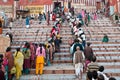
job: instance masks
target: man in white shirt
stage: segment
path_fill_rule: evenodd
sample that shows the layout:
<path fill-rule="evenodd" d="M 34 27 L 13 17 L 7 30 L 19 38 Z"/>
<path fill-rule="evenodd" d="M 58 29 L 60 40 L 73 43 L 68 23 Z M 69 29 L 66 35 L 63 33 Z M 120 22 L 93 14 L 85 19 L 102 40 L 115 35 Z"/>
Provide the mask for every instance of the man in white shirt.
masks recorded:
<path fill-rule="evenodd" d="M 100 66 L 98 72 L 97 70 L 98 75 L 103 75 L 104 76 L 104 80 L 109 80 L 109 78 L 105 75 L 103 71 L 104 71 L 104 67 L 102 66 Z"/>

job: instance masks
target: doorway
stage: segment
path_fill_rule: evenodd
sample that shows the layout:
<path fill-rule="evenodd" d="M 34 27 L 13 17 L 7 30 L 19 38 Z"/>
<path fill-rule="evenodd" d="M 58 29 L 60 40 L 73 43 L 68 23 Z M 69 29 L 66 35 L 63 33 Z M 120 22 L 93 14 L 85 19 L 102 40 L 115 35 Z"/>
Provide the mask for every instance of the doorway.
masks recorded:
<path fill-rule="evenodd" d="M 54 2 L 54 8 L 55 8 L 59 7 L 60 9 L 61 5 L 61 2 Z"/>
<path fill-rule="evenodd" d="M 100 10 L 101 8 L 101 3 L 99 2 L 97 2 L 97 7 L 96 5 L 97 10 Z"/>

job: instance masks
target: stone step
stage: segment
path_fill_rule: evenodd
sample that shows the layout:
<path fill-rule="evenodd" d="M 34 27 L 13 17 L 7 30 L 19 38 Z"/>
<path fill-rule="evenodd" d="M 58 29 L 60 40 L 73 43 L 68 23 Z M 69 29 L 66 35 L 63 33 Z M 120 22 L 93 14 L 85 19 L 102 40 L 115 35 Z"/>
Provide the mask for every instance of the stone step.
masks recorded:
<path fill-rule="evenodd" d="M 93 41 L 97 41 L 102 42 L 102 38 L 92 38 L 89 36 L 88 38 L 87 36 L 88 40 Z M 109 42 L 120 42 L 119 37 L 114 37 L 116 38 L 108 38 L 110 39 Z"/>
<path fill-rule="evenodd" d="M 113 60 L 109 59 L 105 59 L 103 57 L 101 61 L 101 59 L 97 59 L 97 62 L 120 62 L 120 59 L 111 59 Z"/>
<path fill-rule="evenodd" d="M 53 60 L 52 63 L 55 64 L 66 63 L 72 63 L 72 60 Z"/>
<path fill-rule="evenodd" d="M 39 36 L 34 36 L 36 35 L 32 36 L 23 35 L 19 37 L 15 37 L 14 35 L 13 40 L 17 41 L 15 40 L 28 39 L 28 40 L 31 39 L 31 40 L 37 38 L 35 39 L 40 39 L 38 38 L 43 39 L 47 39 L 51 37 L 47 36 L 41 36 L 43 37 Z M 62 38 L 62 40 L 66 41 L 71 38 L 72 38 L 72 35 L 67 37 L 67 39 L 64 35 L 60 37 Z"/>
<path fill-rule="evenodd" d="M 55 62 L 56 61 L 63 60 L 65 61 L 66 60 L 72 60 L 72 55 L 70 59 L 70 57 L 66 57 L 62 56 L 64 57 L 54 57 Z"/>
<path fill-rule="evenodd" d="M 103 33 L 106 33 L 110 36 L 116 34 L 119 34 L 120 33 L 119 30 L 117 28 L 118 31 L 110 31 L 112 32 L 108 31 L 109 32 L 105 31 L 107 32 L 101 31 L 96 31 L 88 30 L 86 31 L 86 28 L 84 31 L 86 35 L 88 35 L 88 31 L 90 32 L 91 35 L 92 33 L 93 38 L 96 34 L 98 36 L 103 36 Z M 11 32 L 16 33 L 20 33 L 21 34 L 26 32 L 28 34 L 32 33 L 30 34 L 37 32 L 37 30 L 39 30 L 39 33 L 43 33 L 50 32 L 51 29 L 47 29 L 41 30 L 37 29 L 29 29 L 25 31 L 25 29 L 20 29 L 16 30 L 12 30 Z M 65 35 L 67 35 L 71 34 L 71 30 L 61 30 L 63 29 L 59 30 L 62 32 L 60 33 L 69 33 Z M 2 33 L 9 31 L 6 29 L 2 31 L 4 32 Z M 112 33 L 113 33 L 113 34 L 112 35 Z M 100 35 L 98 35 L 98 34 L 99 34 Z M 118 35 L 116 35 L 116 36 L 117 36 Z"/>
<path fill-rule="evenodd" d="M 120 67 L 119 69 L 113 68 L 115 69 L 106 69 L 103 71 L 109 74 L 113 73 L 116 74 L 117 74 L 120 73 Z M 119 75 L 120 75 L 120 74 L 119 74 Z"/>
<path fill-rule="evenodd" d="M 116 61 L 116 59 L 120 58 L 120 56 L 118 56 L 116 55 L 116 56 L 97 56 L 97 59 L 101 61 L 100 59 L 103 59 L 103 60 L 110 60 L 110 61 L 112 60 L 113 61 L 115 60 Z M 117 61 L 119 61 L 118 59 Z M 110 59 L 111 59 L 111 60 Z"/>
<path fill-rule="evenodd" d="M 107 50 L 112 49 L 118 49 L 120 47 L 117 43 L 116 46 L 108 46 L 110 45 L 106 46 L 90 46 L 94 49 L 98 49 L 102 50 L 107 49 L 105 50 L 109 49 Z"/>
<path fill-rule="evenodd" d="M 120 58 L 120 54 L 118 53 L 119 54 L 112 53 L 114 54 L 107 54 L 109 53 L 105 54 L 107 53 L 103 54 L 96 54 L 95 52 L 95 56 L 96 55 L 98 60 L 103 59 L 107 60 L 112 59 L 110 60 L 119 59 Z M 65 54 L 57 54 L 55 53 L 54 55 L 55 59 L 53 60 L 71 60 L 72 54 L 69 53 Z"/>
<path fill-rule="evenodd" d="M 120 59 L 116 58 L 110 59 L 111 58 L 107 59 L 106 57 L 102 57 L 98 58 L 97 56 L 97 62 L 108 62 L 106 63 L 111 62 L 120 62 Z M 65 60 L 58 60 L 59 58 L 56 60 L 51 61 L 54 63 L 72 63 L 72 59 L 67 60 L 69 59 Z"/>
<path fill-rule="evenodd" d="M 96 54 L 100 55 L 98 54 L 102 55 L 102 54 L 107 55 L 110 54 L 108 55 L 116 54 L 116 55 L 120 54 L 120 52 L 111 52 L 113 51 L 109 52 L 111 51 L 107 52 L 106 51 L 104 52 L 95 52 L 95 54 Z"/>
<path fill-rule="evenodd" d="M 113 32 L 118 32 L 120 29 L 119 27 L 85 27 L 86 29 L 92 32 L 98 32 L 96 31 L 101 32 L 105 33 L 103 32 L 110 32 L 108 33 Z"/>
<path fill-rule="evenodd" d="M 97 52 L 107 52 L 105 53 L 110 52 L 120 52 L 120 49 L 112 49 L 114 50 L 109 49 L 107 50 L 92 50 L 96 53 Z M 62 52 L 67 52 L 71 51 L 67 48 L 63 48 L 59 50 Z M 15 48 L 11 48 L 15 51 L 14 49 L 16 49 L 16 47 L 13 47 Z M 19 45 L 18 47 L 22 46 L 23 45 Z"/>
<path fill-rule="evenodd" d="M 47 30 L 51 31 L 50 30 L 53 28 L 51 27 L 45 27 L 47 26 L 43 27 L 41 26 L 35 27 L 35 25 L 32 29 L 32 27 L 27 29 L 24 27 L 18 28 L 20 27 L 14 28 L 12 28 L 12 31 L 18 32 L 16 31 L 23 32 L 25 31 L 30 32 L 34 32 L 38 30 L 43 32 Z M 71 31 L 71 28 L 62 28 L 64 29 L 60 28 L 61 31 L 66 32 Z M 9 29 L 10 28 L 4 29 L 3 27 L 3 31 L 8 31 Z"/>
<path fill-rule="evenodd" d="M 100 56 L 109 57 L 113 58 L 111 57 L 117 57 L 117 59 L 120 55 L 120 52 L 116 54 L 114 52 L 111 54 L 108 53 L 100 54 L 95 53 L 95 55 L 99 57 Z"/>
<path fill-rule="evenodd" d="M 111 51 L 115 52 L 119 52 L 120 50 L 118 49 L 114 50 L 92 50 L 95 52 L 111 52 Z"/>
<path fill-rule="evenodd" d="M 34 75 L 30 74 L 32 75 L 24 75 L 20 77 L 20 80 L 75 80 L 76 76 L 75 78 L 75 74 L 48 74 L 38 75 Z"/>
<path fill-rule="evenodd" d="M 18 39 L 13 39 L 14 42 L 22 42 L 22 41 L 25 42 L 25 41 L 35 42 L 35 37 L 34 38 L 22 38 L 21 40 L 19 37 Z M 43 42 L 43 41 L 46 41 L 48 39 L 44 37 L 42 38 L 42 37 L 39 38 L 38 37 L 36 38 L 36 42 L 41 41 Z M 68 43 L 68 40 L 73 37 L 72 36 L 68 38 L 65 37 L 62 37 L 62 40 L 63 42 Z M 116 40 L 116 39 L 113 39 L 108 42 L 108 45 L 109 43 L 114 43 L 117 42 L 117 43 L 120 43 L 120 40 L 119 39 Z M 101 43 L 102 40 L 98 40 L 98 42 L 96 42 L 96 40 L 94 40 L 95 42 L 97 44 L 97 43 Z M 89 40 L 88 42 L 92 42 L 88 38 L 87 40 Z M 93 44 L 94 42 L 92 43 Z M 93 40 L 92 40 L 93 41 Z"/>
<path fill-rule="evenodd" d="M 120 64 L 118 65 L 107 65 L 109 66 L 105 65 L 104 64 L 105 69 L 112 69 L 112 68 L 116 69 L 120 69 Z M 119 61 L 119 63 L 120 63 L 120 62 Z"/>
<path fill-rule="evenodd" d="M 29 33 L 25 34 L 21 33 L 22 34 L 18 33 L 20 34 L 16 34 L 14 35 L 13 33 L 13 38 L 24 38 L 25 35 L 26 37 L 27 38 L 34 38 L 36 35 L 36 33 Z M 44 33 L 40 32 L 42 33 L 38 33 L 37 37 L 46 37 L 47 35 L 47 38 L 50 34 L 51 33 L 46 33 L 48 34 Z M 103 37 L 103 35 L 98 35 L 100 36 L 96 35 L 92 35 L 91 33 L 91 37 L 93 39 L 99 38 L 101 41 Z M 111 35 L 110 34 L 109 39 L 113 38 L 116 39 L 120 38 L 120 36 L 115 34 L 116 35 Z M 72 36 L 71 33 L 65 34 L 67 33 L 63 33 L 62 32 L 61 37 L 64 37 L 69 36 L 67 37 L 71 36 L 70 37 Z M 86 35 L 86 37 L 89 37 L 90 35 Z M 21 35 L 22 35 L 22 36 L 21 37 Z"/>
<path fill-rule="evenodd" d="M 99 45 L 99 43 L 94 43 L 96 44 L 92 43 L 91 46 L 92 48 L 96 50 L 100 50 L 98 49 L 103 50 L 101 49 L 105 50 L 103 49 L 109 49 L 107 50 L 112 49 L 116 49 L 114 48 L 119 49 L 120 45 L 119 44 L 120 42 L 109 42 L 109 44 L 107 43 L 101 43 L 101 41 Z M 26 43 L 24 42 L 26 41 L 14 41 L 12 45 L 13 48 Z M 62 48 L 69 48 L 71 46 L 67 44 L 65 44 L 69 42 L 67 41 L 62 40 L 63 43 L 59 46 Z"/>
<path fill-rule="evenodd" d="M 110 48 L 94 48 L 94 47 L 91 49 L 96 50 L 107 50 L 105 51 L 110 50 L 119 50 L 119 45 L 118 47 Z"/>
<path fill-rule="evenodd" d="M 93 43 L 91 44 L 93 45 L 98 44 L 102 46 L 101 44 L 119 44 L 120 42 L 119 40 L 119 42 L 113 41 L 115 42 L 111 42 L 103 43 L 102 41 L 98 41 L 88 40 L 87 42 Z"/>
<path fill-rule="evenodd" d="M 29 75 L 22 75 L 20 78 L 20 80 L 79 80 L 77 79 L 76 79 L 75 75 L 71 74 L 50 74 L 36 75 L 31 74 Z M 119 80 L 120 79 L 119 74 L 111 73 L 111 76 L 113 76 L 117 79 L 115 80 Z M 81 80 L 86 80 L 86 74 L 83 74 L 83 79 Z M 117 75 L 117 76 L 116 77 L 116 75 Z"/>
<path fill-rule="evenodd" d="M 108 63 L 104 62 L 98 62 L 99 65 L 107 66 L 119 66 L 120 64 L 120 62 L 106 62 Z M 115 67 L 113 67 L 113 68 L 114 68 Z"/>
<path fill-rule="evenodd" d="M 111 50 L 110 49 L 108 50 L 92 50 L 95 52 L 110 52 L 108 51 L 112 52 L 111 51 L 115 52 L 119 52 L 120 50 L 115 49 Z M 69 49 L 67 48 L 63 49 L 60 49 L 61 52 L 69 52 Z"/>
<path fill-rule="evenodd" d="M 37 38 L 37 39 L 41 38 L 42 39 L 46 39 L 50 37 L 45 35 L 47 34 L 42 34 L 41 36 L 41 34 L 36 37 L 36 34 L 32 35 L 29 35 L 29 37 L 26 33 L 26 35 L 24 34 L 21 36 L 22 35 L 18 36 L 17 34 L 17 38 L 15 34 L 14 38 L 13 36 L 14 40 L 19 40 L 24 39 L 28 40 L 29 39 L 33 39 Z M 89 37 L 91 41 L 88 42 L 92 42 L 92 40 L 95 44 L 95 42 L 98 43 L 102 43 L 102 38 L 96 38 L 98 37 L 94 38 L 90 38 L 90 37 L 89 35 L 88 39 Z M 120 42 L 119 38 L 120 36 L 118 37 L 114 37 L 116 36 L 112 37 L 112 39 L 110 39 L 108 43 L 111 42 Z M 70 35 L 67 37 L 66 38 L 66 34 L 63 34 L 62 36 L 61 34 L 62 40 L 67 40 L 73 37 L 74 36 Z"/>
<path fill-rule="evenodd" d="M 43 70 L 43 73 L 46 74 L 74 74 L 75 73 L 74 66 L 71 64 L 67 64 L 69 63 L 65 64 L 59 63 L 61 64 L 53 64 L 49 66 L 45 66 Z M 30 74 L 35 74 L 35 69 L 31 69 L 30 72 Z"/>
<path fill-rule="evenodd" d="M 36 34 L 31 33 L 31 35 L 25 34 L 21 34 L 13 36 L 14 39 L 22 39 L 26 38 L 24 39 L 28 38 L 29 39 L 37 37 L 38 38 L 49 38 L 49 35 L 51 34 L 46 35 L 46 33 L 44 34 L 38 34 L 36 37 Z M 73 36 L 71 35 L 67 35 L 63 33 L 61 36 L 62 38 L 66 38 L 66 36 L 71 37 Z"/>
<path fill-rule="evenodd" d="M 120 42 L 111 42 L 112 43 L 107 42 L 109 43 L 97 44 L 91 44 L 91 46 L 117 46 L 115 45 L 120 46 L 120 43 L 119 45 Z"/>
<path fill-rule="evenodd" d="M 95 35 L 91 35 L 92 38 L 103 38 L 104 35 L 97 35 L 93 34 Z M 118 38 L 116 37 L 120 38 L 120 35 L 108 35 L 110 40 L 112 38 Z"/>
<path fill-rule="evenodd" d="M 59 53 L 55 53 L 54 56 L 55 57 L 59 57 L 57 58 L 64 57 L 69 57 L 69 58 L 73 56 L 68 52 L 69 53 L 61 53 L 63 54 Z"/>

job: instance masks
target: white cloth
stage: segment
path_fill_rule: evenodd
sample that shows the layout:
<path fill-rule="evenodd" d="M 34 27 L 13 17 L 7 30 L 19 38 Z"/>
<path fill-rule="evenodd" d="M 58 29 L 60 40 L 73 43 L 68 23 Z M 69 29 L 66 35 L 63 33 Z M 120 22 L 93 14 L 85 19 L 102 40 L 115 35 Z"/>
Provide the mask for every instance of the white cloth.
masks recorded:
<path fill-rule="evenodd" d="M 78 36 L 84 32 L 81 28 L 78 32 Z"/>
<path fill-rule="evenodd" d="M 73 65 L 75 65 L 75 53 L 73 56 Z"/>
<path fill-rule="evenodd" d="M 50 12 L 50 21 L 52 21 L 52 14 Z"/>
<path fill-rule="evenodd" d="M 70 53 L 73 54 L 73 49 L 75 44 L 73 44 L 70 48 Z"/>
<path fill-rule="evenodd" d="M 109 80 L 109 79 L 103 72 L 97 71 L 98 75 L 101 75 L 99 74 L 103 75 L 105 80 Z"/>
<path fill-rule="evenodd" d="M 74 18 L 70 18 L 70 21 L 73 22 L 76 20 Z"/>
<path fill-rule="evenodd" d="M 82 71 L 83 73 L 83 64 L 81 63 L 77 63 L 79 64 L 75 64 L 75 74 L 78 76 L 82 75 L 81 74 Z"/>
<path fill-rule="evenodd" d="M 26 28 L 29 28 L 29 25 L 26 25 Z"/>
<path fill-rule="evenodd" d="M 76 27 L 75 25 L 74 28 L 73 27 L 75 35 L 78 35 L 78 29 Z"/>
<path fill-rule="evenodd" d="M 67 19 L 70 19 L 70 16 L 68 14 Z"/>
<path fill-rule="evenodd" d="M 69 25 L 72 29 L 73 27 L 73 26 L 72 22 L 69 22 Z"/>
<path fill-rule="evenodd" d="M 81 35 L 82 40 L 85 41 L 86 40 L 85 35 L 84 33 L 83 35 Z"/>
<path fill-rule="evenodd" d="M 10 26 L 12 29 L 13 25 L 13 24 L 14 23 L 10 22 Z"/>

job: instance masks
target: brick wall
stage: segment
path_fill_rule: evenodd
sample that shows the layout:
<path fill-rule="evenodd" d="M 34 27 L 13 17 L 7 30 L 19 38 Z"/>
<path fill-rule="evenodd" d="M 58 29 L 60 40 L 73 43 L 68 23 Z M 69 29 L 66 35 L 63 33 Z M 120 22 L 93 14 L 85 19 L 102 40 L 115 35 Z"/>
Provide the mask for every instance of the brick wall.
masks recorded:
<path fill-rule="evenodd" d="M 4 0 L 0 0 L 0 5 L 13 5 L 13 1 L 15 0 L 5 0 L 5 3 Z"/>

